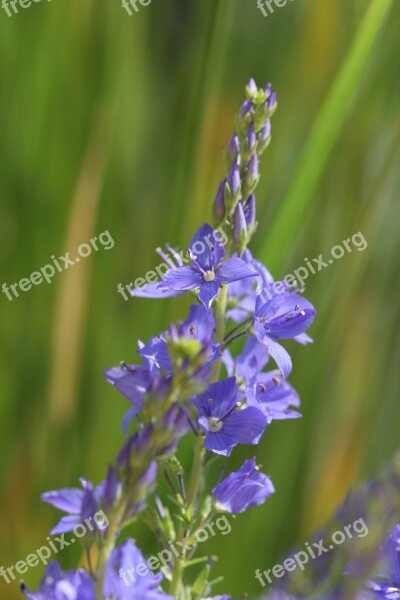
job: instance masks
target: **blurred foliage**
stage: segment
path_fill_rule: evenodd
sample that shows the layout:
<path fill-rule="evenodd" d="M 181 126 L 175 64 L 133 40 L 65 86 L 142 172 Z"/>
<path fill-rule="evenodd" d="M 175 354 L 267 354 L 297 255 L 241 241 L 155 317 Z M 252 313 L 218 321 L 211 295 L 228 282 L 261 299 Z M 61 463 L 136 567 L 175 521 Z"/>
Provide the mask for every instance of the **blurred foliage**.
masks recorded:
<path fill-rule="evenodd" d="M 258 459 L 272 478 L 278 491 L 267 504 L 234 521 L 231 534 L 212 539 L 212 551 L 221 558 L 214 572 L 226 575 L 222 589 L 238 595 L 260 591 L 253 570 L 272 567 L 294 543 L 307 540 L 311 530 L 326 521 L 351 487 L 374 472 L 392 457 L 399 444 L 398 366 L 400 357 L 399 318 L 399 145 L 400 5 L 396 1 L 358 77 L 343 89 L 349 98 L 327 111 L 332 139 L 314 149 L 306 142 L 354 42 L 360 24 L 370 4 L 367 0 L 297 0 L 263 18 L 255 0 L 155 0 L 130 18 L 117 1 L 42 1 L 10 18 L 0 10 L 0 110 L 2 157 L 0 165 L 0 256 L 2 283 L 13 284 L 49 262 L 51 255 L 60 256 L 108 229 L 116 242 L 112 250 L 101 249 L 73 267 L 10 302 L 1 295 L 0 423 L 1 471 L 0 564 L 8 567 L 43 545 L 57 514 L 39 501 L 41 491 L 74 485 L 81 474 L 98 482 L 123 440 L 120 423 L 127 404 L 102 378 L 102 370 L 122 359 L 133 360 L 137 338 L 145 340 L 185 312 L 187 301 L 122 300 L 116 284 L 133 281 L 161 262 L 153 249 L 167 241 L 184 249 L 198 225 L 209 219 L 211 205 L 222 170 L 222 149 L 226 146 L 247 80 L 272 81 L 278 93 L 279 109 L 274 119 L 272 144 L 262 161 L 262 179 L 257 193 L 260 221 L 255 250 L 278 278 L 362 230 L 369 249 L 348 254 L 307 281 L 307 294 L 320 312 L 311 332 L 316 343 L 306 348 L 291 346 L 295 368 L 291 381 L 301 394 L 303 420 L 272 424 L 257 451 Z M 300 168 L 305 154 L 313 185 L 305 201 Z M 134 533 L 142 548 L 151 552 L 153 542 L 144 528 Z M 19 598 L 17 584 L 5 586 L 1 580 L 1 599 Z M 254 449 L 236 450 L 228 469 L 238 466 Z M 79 559 L 78 547 L 64 552 L 61 560 L 72 567 Z M 28 573 L 27 582 L 34 586 L 43 572 L 39 566 Z M 287 207 L 293 206 L 294 214 L 287 227 Z M 297 184 L 301 209 L 295 209 Z M 289 189 L 291 202 L 282 205 Z"/>

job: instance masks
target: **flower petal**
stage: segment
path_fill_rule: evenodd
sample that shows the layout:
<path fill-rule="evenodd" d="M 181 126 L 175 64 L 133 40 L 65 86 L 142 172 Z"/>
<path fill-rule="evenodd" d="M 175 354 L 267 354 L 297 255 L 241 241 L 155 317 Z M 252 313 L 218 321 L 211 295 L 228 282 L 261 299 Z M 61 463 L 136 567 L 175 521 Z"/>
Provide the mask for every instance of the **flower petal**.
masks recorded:
<path fill-rule="evenodd" d="M 199 270 L 191 266 L 184 266 L 174 269 L 170 269 L 166 274 L 163 283 L 171 289 L 181 291 L 189 290 L 199 288 L 204 281 L 203 276 Z"/>
<path fill-rule="evenodd" d="M 213 280 L 215 281 L 205 282 L 204 279 L 200 288 L 199 299 L 206 308 L 209 309 L 213 301 L 219 293 L 220 286 L 217 280 Z"/>
<path fill-rule="evenodd" d="M 63 511 L 74 514 L 80 514 L 84 495 L 83 490 L 76 488 L 65 488 L 59 490 L 43 493 L 41 496 L 42 501 L 46 502 Z"/>
<path fill-rule="evenodd" d="M 190 250 L 203 270 L 207 271 L 212 270 L 222 261 L 225 255 L 225 249 L 222 240 L 216 240 L 214 230 L 210 225 L 205 224 L 195 233 L 190 244 Z"/>
<path fill-rule="evenodd" d="M 247 444 L 257 444 L 265 430 L 267 423 L 266 417 L 262 411 L 255 407 L 251 406 L 241 410 L 233 412 L 224 419 L 222 431 L 224 435 L 238 443 Z"/>
<path fill-rule="evenodd" d="M 216 273 L 216 278 L 220 280 L 223 283 L 228 283 L 251 277 L 257 277 L 258 273 L 250 268 L 243 260 L 237 257 L 232 257 L 225 261 L 217 268 Z"/>
<path fill-rule="evenodd" d="M 82 519 L 81 515 L 68 515 L 61 518 L 57 525 L 49 532 L 52 535 L 73 531 L 74 527 L 82 523 L 83 519 Z"/>
<path fill-rule="evenodd" d="M 191 305 L 189 316 L 179 327 L 179 334 L 185 337 L 193 338 L 203 342 L 207 342 L 213 340 L 214 334 L 215 320 L 212 311 L 207 310 L 205 307 L 198 305 Z"/>
<path fill-rule="evenodd" d="M 172 367 L 171 360 L 170 356 L 168 352 L 168 348 L 166 339 L 162 336 L 154 338 L 147 344 L 140 348 L 137 352 L 142 356 L 154 363 L 156 367 L 162 370 L 170 371 Z"/>
<path fill-rule="evenodd" d="M 278 343 L 270 338 L 266 336 L 266 340 L 265 344 L 269 353 L 276 363 L 284 378 L 286 379 L 289 375 L 292 370 L 292 363 L 291 358 L 288 352 Z"/>
<path fill-rule="evenodd" d="M 253 327 L 257 338 L 266 348 L 271 356 L 275 361 L 285 380 L 289 375 L 292 369 L 292 362 L 289 354 L 280 344 L 265 334 L 264 326 L 256 320 Z"/>
<path fill-rule="evenodd" d="M 153 298 L 164 298 L 177 297 L 183 294 L 183 291 L 178 290 L 174 290 L 170 288 L 165 286 L 163 280 L 162 282 L 148 283 L 142 286 L 138 287 L 134 287 L 130 288 L 130 294 L 132 297 Z"/>

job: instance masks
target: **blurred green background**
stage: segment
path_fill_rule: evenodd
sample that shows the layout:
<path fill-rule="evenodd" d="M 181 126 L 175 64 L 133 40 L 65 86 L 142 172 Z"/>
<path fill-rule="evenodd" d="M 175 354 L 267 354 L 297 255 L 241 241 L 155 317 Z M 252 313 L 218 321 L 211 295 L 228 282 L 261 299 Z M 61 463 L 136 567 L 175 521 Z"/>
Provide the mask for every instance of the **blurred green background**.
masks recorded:
<path fill-rule="evenodd" d="M 273 480 L 278 492 L 265 505 L 233 521 L 231 535 L 214 538 L 210 549 L 221 558 L 214 572 L 226 576 L 220 590 L 239 595 L 260 591 L 253 570 L 271 568 L 295 541 L 306 542 L 310 531 L 325 521 L 349 489 L 390 461 L 399 444 L 399 227 L 400 219 L 399 188 L 400 6 L 398 0 L 373 0 L 377 13 L 370 18 L 369 48 L 360 46 L 357 69 L 342 72 L 370 4 L 368 0 L 294 0 L 265 19 L 253 0 L 154 0 L 130 18 L 117 0 L 44 0 L 10 17 L 0 8 L 0 123 L 2 154 L 0 165 L 0 256 L 2 283 L 12 284 L 61 255 L 107 229 L 115 239 L 114 249 L 99 252 L 10 302 L 1 294 L 1 468 L 0 565 L 10 566 L 44 544 L 49 531 L 59 513 L 39 502 L 41 491 L 74 485 L 81 474 L 99 482 L 124 439 L 119 425 L 128 403 L 102 379 L 102 370 L 123 360 L 133 361 L 137 338 L 145 340 L 185 313 L 187 301 L 122 300 L 116 285 L 133 281 L 161 262 L 153 250 L 167 241 L 184 249 L 196 228 L 209 218 L 211 202 L 223 173 L 222 150 L 226 145 L 250 75 L 260 84 L 272 80 L 280 105 L 273 121 L 273 140 L 261 163 L 262 178 L 257 194 L 260 224 L 253 249 L 278 278 L 361 230 L 369 244 L 365 252 L 353 252 L 307 281 L 307 296 L 319 311 L 311 333 L 316 343 L 305 348 L 289 344 L 295 366 L 291 381 L 301 394 L 303 419 L 271 425 L 257 451 L 258 460 Z M 228 468 L 239 466 L 255 449 L 236 449 Z M 139 528 L 134 535 L 145 551 L 154 548 L 148 532 Z M 7 586 L 1 581 L 1 599 L 20 598 L 17 584 Z M 64 565 L 73 566 L 79 559 L 78 547 L 59 556 Z M 40 566 L 26 574 L 26 583 L 35 586 L 43 571 Z"/>

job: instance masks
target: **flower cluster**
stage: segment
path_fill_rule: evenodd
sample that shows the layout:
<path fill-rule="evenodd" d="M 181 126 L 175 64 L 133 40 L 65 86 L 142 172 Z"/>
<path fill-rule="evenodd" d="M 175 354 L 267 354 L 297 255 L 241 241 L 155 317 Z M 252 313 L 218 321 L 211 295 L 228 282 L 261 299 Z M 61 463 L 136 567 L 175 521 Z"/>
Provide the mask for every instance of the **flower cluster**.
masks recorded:
<path fill-rule="evenodd" d="M 315 549 L 319 546 L 319 550 L 309 562 L 304 570 L 299 568 L 286 572 L 263 598 L 263 600 L 400 600 L 400 506 L 399 502 L 400 480 L 400 463 L 398 455 L 393 462 L 380 474 L 357 489 L 349 493 L 341 507 L 325 526 L 317 531 L 308 544 Z M 327 541 L 334 539 L 335 533 L 349 531 L 349 527 L 352 532 L 343 543 L 330 547 Z M 289 555 L 293 557 L 300 548 L 292 548 Z"/>
<path fill-rule="evenodd" d="M 298 418 L 299 396 L 286 380 L 292 369 L 291 358 L 281 342 L 290 338 L 303 344 L 312 341 L 305 333 L 315 317 L 314 307 L 295 290 L 285 286 L 277 295 L 271 274 L 252 255 L 247 247 L 256 229 L 256 201 L 254 192 L 259 179 L 259 160 L 271 139 L 271 117 L 278 105 L 271 84 L 259 89 L 251 79 L 246 89 L 246 98 L 236 118 L 236 129 L 226 152 L 226 175 L 218 189 L 214 205 L 214 224 L 224 233 L 224 245 L 210 224 L 204 224 L 192 237 L 185 264 L 178 252 L 167 246 L 175 262 L 162 253 L 170 267 L 159 284 L 151 284 L 140 290 L 142 296 L 160 298 L 189 294 L 193 300 L 188 317 L 145 343 L 138 343 L 136 364 L 124 362 L 107 370 L 104 376 L 131 404 L 122 423 L 127 439 L 117 458 L 109 467 L 105 480 L 96 487 L 82 479 L 82 489 L 72 488 L 45 493 L 42 499 L 67 513 L 52 533 L 73 531 L 76 526 L 100 509 L 107 515 L 108 527 L 94 528 L 82 540 L 87 559 L 87 569 L 63 573 L 57 564 L 50 564 L 38 592 L 24 591 L 30 600 L 83 600 L 178 599 L 211 598 L 214 590 L 209 575 L 214 559 L 207 557 L 193 559 L 195 534 L 219 512 L 237 514 L 262 503 L 276 491 L 269 477 L 260 471 L 255 458 L 247 459 L 240 469 L 208 487 L 207 467 L 213 455 L 228 457 L 238 444 L 257 445 L 267 428 L 274 420 Z M 120 532 L 141 517 L 151 529 L 163 551 L 173 540 L 182 549 L 166 565 L 162 573 L 153 573 L 151 559 L 147 563 L 132 539 L 119 544 Z M 179 441 L 188 436 L 192 437 L 194 450 L 188 478 L 179 460 Z M 165 479 L 170 489 L 170 497 L 163 498 L 158 480 Z M 186 571 L 190 566 L 196 575 L 190 579 Z"/>

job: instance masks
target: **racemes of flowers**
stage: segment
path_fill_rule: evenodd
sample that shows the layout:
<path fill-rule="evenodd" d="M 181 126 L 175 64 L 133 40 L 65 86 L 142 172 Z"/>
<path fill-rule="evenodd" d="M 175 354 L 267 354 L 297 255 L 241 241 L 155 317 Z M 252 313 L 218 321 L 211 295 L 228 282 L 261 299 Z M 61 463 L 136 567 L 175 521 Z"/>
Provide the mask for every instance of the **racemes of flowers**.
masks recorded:
<path fill-rule="evenodd" d="M 314 307 L 295 290 L 286 286 L 276 295 L 271 274 L 250 253 L 248 245 L 256 229 L 256 201 L 254 192 L 259 180 L 259 159 L 271 140 L 271 118 L 277 106 L 276 96 L 270 84 L 260 89 L 251 79 L 246 88 L 246 98 L 237 115 L 235 130 L 225 154 L 226 174 L 217 191 L 213 212 L 213 227 L 206 223 L 195 233 L 187 253 L 186 265 L 176 250 L 166 247 L 176 262 L 160 250 L 170 266 L 161 282 L 133 291 L 133 295 L 160 298 L 189 294 L 194 299 L 187 319 L 138 347 L 139 364 L 123 363 L 106 371 L 104 376 L 131 404 L 122 424 L 127 440 L 114 463 L 109 466 L 105 480 L 96 487 L 82 479 L 82 489 L 69 488 L 44 494 L 43 499 L 67 513 L 53 531 L 66 533 L 100 509 L 107 515 L 108 528 L 96 528 L 83 538 L 87 569 L 64 573 L 57 563 L 50 564 L 38 592 L 23 590 L 29 600 L 123 600 L 212 598 L 214 585 L 209 576 L 214 558 L 194 557 L 196 533 L 221 512 L 236 514 L 263 503 L 275 490 L 269 477 L 260 471 L 255 458 L 248 459 L 239 470 L 207 488 L 205 475 L 213 455 L 228 457 L 238 444 L 257 445 L 267 427 L 273 420 L 298 418 L 299 396 L 286 380 L 291 370 L 290 356 L 281 344 L 284 339 L 293 339 L 304 344 L 311 340 L 305 333 L 315 317 Z M 153 531 L 161 551 L 174 542 L 181 548 L 158 573 L 148 565 L 133 540 L 119 541 L 121 531 L 137 519 L 143 518 Z M 187 477 L 179 461 L 179 443 L 187 435 L 193 439 L 192 463 Z M 165 499 L 157 487 L 160 478 L 166 479 L 171 493 Z M 240 351 L 233 357 L 230 345 L 240 337 L 243 342 Z M 136 573 L 129 586 L 121 573 Z"/>

